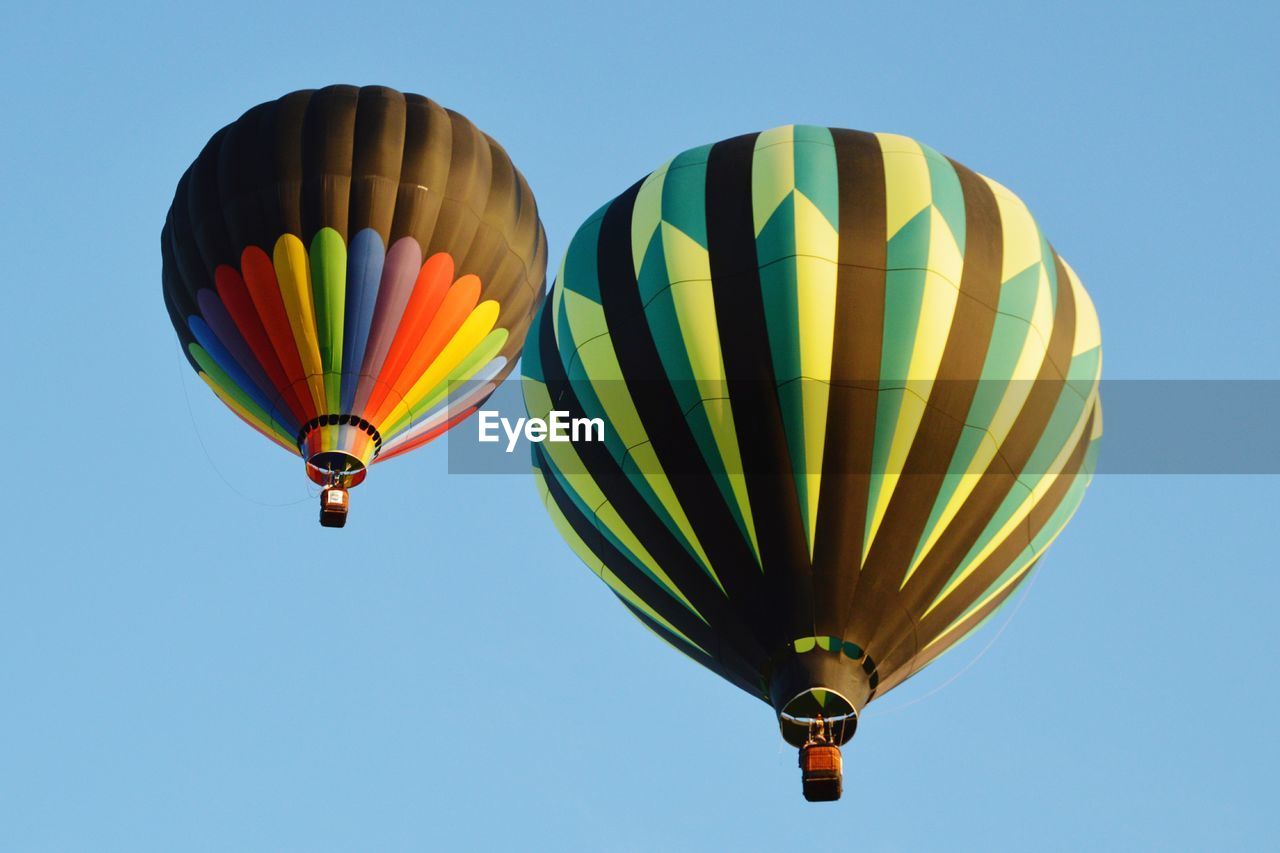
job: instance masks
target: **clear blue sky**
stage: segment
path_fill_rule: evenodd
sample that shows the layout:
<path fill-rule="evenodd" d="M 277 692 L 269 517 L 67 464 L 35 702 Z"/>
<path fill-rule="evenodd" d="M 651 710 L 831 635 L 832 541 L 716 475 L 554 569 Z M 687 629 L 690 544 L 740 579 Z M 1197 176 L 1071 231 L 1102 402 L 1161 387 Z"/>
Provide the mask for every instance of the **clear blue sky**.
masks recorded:
<path fill-rule="evenodd" d="M 13 4 L 4 12 L 0 221 L 4 252 L 2 329 L 8 482 L 0 496 L 0 851 L 380 851 L 442 849 L 1262 849 L 1277 843 L 1276 514 L 1280 477 L 1100 477 L 999 642 L 954 681 L 1005 619 L 870 709 L 846 755 L 846 797 L 838 806 L 808 807 L 768 707 L 713 678 L 651 637 L 574 558 L 546 520 L 529 477 L 448 476 L 443 445 L 376 468 L 345 532 L 321 531 L 298 464 L 226 414 L 183 362 L 161 301 L 159 231 L 178 177 L 211 133 L 249 106 L 291 90 L 342 81 L 418 91 L 464 112 L 504 144 L 536 190 L 556 261 L 578 221 L 670 155 L 695 144 L 795 121 L 911 134 L 1016 190 L 1089 287 L 1102 320 L 1109 378 L 1280 377 L 1275 143 L 1280 134 L 1275 4 L 957 3 L 708 4 L 378 3 Z M 511 689 L 499 738 L 469 724 L 460 710 L 495 684 Z M 591 718 L 567 716 L 585 694 L 599 703 Z"/>

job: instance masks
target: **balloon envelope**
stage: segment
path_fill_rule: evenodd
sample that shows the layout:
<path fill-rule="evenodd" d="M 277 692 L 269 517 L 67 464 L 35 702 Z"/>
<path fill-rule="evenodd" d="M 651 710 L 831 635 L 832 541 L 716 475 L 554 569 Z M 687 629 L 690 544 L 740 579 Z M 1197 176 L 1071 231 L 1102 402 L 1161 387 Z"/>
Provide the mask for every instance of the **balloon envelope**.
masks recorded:
<path fill-rule="evenodd" d="M 335 86 L 296 92 L 254 108 L 215 134 L 180 180 L 161 235 L 164 300 L 188 361 L 224 403 L 259 432 L 307 461 L 308 474 L 318 482 L 359 483 L 370 464 L 424 444 L 476 409 L 512 368 L 544 291 L 546 241 L 531 191 L 501 146 L 460 115 L 420 96 L 380 87 Z"/>
<path fill-rule="evenodd" d="M 534 465 L 551 516 L 570 545 L 640 621 L 692 659 L 775 707 L 786 739 L 799 745 L 816 715 L 841 721 L 840 741 L 852 735 L 858 712 L 971 632 L 1013 593 L 1076 509 L 1092 473 L 1099 434 L 1100 331 L 1092 304 L 1076 276 L 1045 240 L 1024 204 L 1007 189 L 905 136 L 788 125 L 684 151 L 599 210 L 578 229 L 524 351 L 525 403 L 535 417 L 556 409 L 605 422 L 605 440 L 535 444 Z"/>

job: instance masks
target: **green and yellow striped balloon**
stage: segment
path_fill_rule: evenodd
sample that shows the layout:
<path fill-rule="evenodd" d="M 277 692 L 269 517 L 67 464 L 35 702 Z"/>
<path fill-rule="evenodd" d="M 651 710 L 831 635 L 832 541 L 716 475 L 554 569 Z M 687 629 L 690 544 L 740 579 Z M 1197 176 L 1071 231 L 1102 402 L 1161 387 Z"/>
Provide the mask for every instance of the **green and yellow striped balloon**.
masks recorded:
<path fill-rule="evenodd" d="M 802 744 L 812 717 L 841 721 L 840 742 L 852 735 L 858 712 L 962 639 L 1008 599 L 1076 510 L 1092 474 L 1099 434 L 1100 331 L 1094 308 L 1074 272 L 1052 249 L 1023 203 L 1006 188 L 905 136 L 787 125 L 683 152 L 590 216 L 573 238 L 551 296 L 535 319 L 523 357 L 526 405 L 534 417 L 556 410 L 605 422 L 605 441 L 536 444 L 533 462 L 549 513 L 570 545 L 644 624 L 699 663 L 774 706 L 788 741 Z"/>

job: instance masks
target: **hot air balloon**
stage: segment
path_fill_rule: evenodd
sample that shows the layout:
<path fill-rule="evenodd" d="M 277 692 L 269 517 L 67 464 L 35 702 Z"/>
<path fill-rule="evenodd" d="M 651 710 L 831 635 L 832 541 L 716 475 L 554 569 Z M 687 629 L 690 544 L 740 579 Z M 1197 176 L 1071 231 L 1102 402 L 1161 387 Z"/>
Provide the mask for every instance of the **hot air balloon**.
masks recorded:
<path fill-rule="evenodd" d="M 1094 309 L 1077 276 L 1046 242 L 1023 202 L 1003 186 L 904 136 L 808 126 L 786 126 L 684 151 L 604 206 L 577 230 L 523 356 L 525 402 L 532 418 L 554 411 L 605 421 L 604 441 L 544 442 L 533 446 L 533 465 L 550 515 L 567 542 L 642 624 L 706 668 L 773 707 L 785 740 L 800 749 L 804 795 L 810 800 L 838 799 L 842 786 L 841 746 L 853 736 L 860 712 L 969 634 L 1008 600 L 1076 510 L 1094 469 L 1099 433 L 1100 330 Z"/>
<path fill-rule="evenodd" d="M 255 107 L 214 135 L 180 180 L 161 235 L 164 301 L 188 362 L 219 398 L 254 429 L 305 461 L 307 475 L 321 487 L 321 524 L 344 525 L 350 488 L 364 480 L 369 465 L 422 446 L 477 409 L 512 368 L 545 289 L 546 241 L 532 193 L 502 147 L 461 115 L 421 96 L 379 87 L 333 86 L 293 93 Z"/>

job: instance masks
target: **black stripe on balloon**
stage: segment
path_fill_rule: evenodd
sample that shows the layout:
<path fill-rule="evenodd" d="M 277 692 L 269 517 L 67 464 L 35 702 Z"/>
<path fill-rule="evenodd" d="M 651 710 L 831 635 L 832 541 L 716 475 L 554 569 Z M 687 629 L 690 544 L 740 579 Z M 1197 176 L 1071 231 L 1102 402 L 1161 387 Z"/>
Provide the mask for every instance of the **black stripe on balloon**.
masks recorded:
<path fill-rule="evenodd" d="M 884 326 L 887 241 L 885 181 L 882 149 L 875 134 L 849 130 L 831 129 L 836 152 L 839 212 L 837 281 L 830 391 L 814 545 L 815 634 L 843 637 L 845 619 L 860 570 L 874 445 Z"/>
<path fill-rule="evenodd" d="M 219 186 L 218 153 L 227 132 L 224 127 L 210 140 L 183 177 L 172 205 L 174 249 L 182 276 L 190 288 L 197 289 L 201 286 L 213 286 L 210 273 L 218 264 L 227 263 L 239 266 L 239 249 L 233 245 L 226 224 Z"/>
<path fill-rule="evenodd" d="M 353 235 L 366 228 L 374 228 L 378 233 L 384 247 L 390 247 L 390 234 L 399 184 L 405 142 L 406 112 L 404 95 L 395 90 L 379 86 L 370 86 L 359 89 L 352 140 L 352 180 L 349 208 L 349 228 Z"/>
<path fill-rule="evenodd" d="M 1060 392 L 1066 390 L 1065 382 L 1068 376 L 1072 360 L 1078 317 L 1074 290 L 1063 262 L 1054 249 L 1050 247 L 1057 283 L 1054 323 L 1056 332 L 1059 324 L 1066 327 L 1059 338 L 1047 349 L 1046 362 L 1041 372 L 1044 377 L 1062 380 L 1063 384 L 1059 389 Z"/>
<path fill-rule="evenodd" d="M 274 199 L 275 233 L 268 235 L 268 239 L 277 239 L 282 233 L 291 233 L 303 238 L 304 232 L 302 208 L 303 167 L 301 157 L 303 128 L 313 91 L 304 90 L 287 94 L 275 101 L 275 117 L 270 139 L 265 140 L 264 156 L 268 156 L 272 164 L 272 185 L 261 188 L 263 192 L 271 194 Z"/>
<path fill-rule="evenodd" d="M 756 252 L 751 175 L 757 133 L 718 142 L 710 150 L 707 164 L 705 201 L 708 249 L 714 301 L 729 394 L 762 565 L 766 607 L 755 616 L 762 630 L 761 637 L 775 650 L 796 638 L 813 632 L 812 577 L 807 543 L 772 362 Z M 755 566 L 745 562 L 734 568 L 756 571 Z M 738 538 L 735 525 L 726 529 Z"/>
<path fill-rule="evenodd" d="M 948 630 L 963 612 L 988 593 L 989 589 L 1025 550 L 1060 505 L 1081 468 L 1087 451 L 1093 422 L 1091 418 L 1063 468 L 1064 475 L 1053 483 L 1042 498 L 1033 506 L 1026 519 L 1006 537 L 968 577 L 947 594 L 946 598 L 927 614 L 919 618 L 915 627 L 919 648 L 923 649 Z M 886 653 L 887 672 L 909 664 L 917 670 L 963 637 L 965 632 L 959 632 L 952 641 L 923 658 L 916 656 L 916 643 L 903 643 Z M 1002 601 L 1029 577 L 1029 569 L 1018 581 L 997 598 Z M 970 615 L 970 629 L 981 622 Z M 979 612 L 989 613 L 995 608 L 987 604 Z"/>
<path fill-rule="evenodd" d="M 985 508 L 991 509 L 982 519 L 981 530 L 985 528 L 1016 481 L 1017 476 L 1025 472 L 1027 463 L 1039 444 L 1063 395 L 1073 393 L 1065 384 L 1066 374 L 1058 365 L 1069 365 L 1075 337 L 1076 309 L 1074 294 L 1060 260 L 1054 255 L 1059 283 L 1053 329 L 1046 355 L 1031 392 L 1000 451 L 1000 457 L 991 465 L 1002 464 L 999 478 L 985 472 L 980 485 L 989 479 L 998 480 L 1005 488 L 994 495 L 983 495 Z M 1082 463 L 1091 430 L 1086 427 L 1067 469 L 1074 473 Z M 1032 528 L 1033 519 L 1028 517 L 1025 543 L 1029 542 L 1039 528 Z M 1053 485 L 1050 490 L 1065 489 L 1064 478 Z M 1046 517 L 1035 516 L 1042 527 Z M 1010 562 L 1018 555 L 1013 552 L 1007 557 Z M 1032 472 L 1040 476 L 1045 472 Z"/>
<path fill-rule="evenodd" d="M 629 612 L 656 634 L 678 650 L 699 664 L 724 677 L 722 670 L 715 658 L 707 654 L 701 649 L 687 642 L 668 628 L 652 618 L 646 613 L 615 592 L 615 597 Z"/>
<path fill-rule="evenodd" d="M 969 626 L 956 633 L 955 637 L 947 642 L 902 662 L 904 664 L 909 663 L 911 668 L 901 680 L 891 682 L 882 689 L 886 692 L 920 671 L 943 653 L 962 640 L 988 617 L 1007 601 L 1010 596 L 1020 588 L 1031 572 L 1036 570 L 1035 563 L 1025 576 L 1015 584 L 1007 588 L 969 617 Z M 886 668 L 886 672 L 894 673 L 893 669 Z M 922 640 L 922 646 L 928 641 Z M 921 636 L 926 635 L 922 629 Z"/>
<path fill-rule="evenodd" d="M 574 442 L 574 447 L 582 466 L 621 518 L 681 592 L 713 627 L 724 642 L 718 652 L 725 661 L 730 656 L 746 660 L 757 670 L 767 657 L 765 651 L 745 629 L 739 603 L 727 599 L 683 545 L 671 532 L 636 488 L 602 442 Z M 543 380 L 553 406 L 571 417 L 587 416 L 566 375 L 555 338 L 552 311 L 549 304 L 540 317 L 539 351 L 535 356 L 542 370 Z M 664 590 L 657 599 L 642 598 L 665 616 L 671 607 L 684 608 Z"/>
<path fill-rule="evenodd" d="M 638 619 L 676 649 L 721 678 L 757 698 L 767 701 L 767 693 L 763 690 L 755 674 L 744 674 L 722 665 L 720 661 L 705 654 L 700 650 L 690 646 L 663 626 L 620 596 L 615 597 Z"/>
<path fill-rule="evenodd" d="M 931 604 L 950 579 L 956 567 L 970 551 L 1006 499 L 1042 437 L 1065 388 L 1063 375 L 1056 365 L 1069 362 L 1075 336 L 1076 321 L 1074 295 L 1069 286 L 1058 288 L 1053 326 L 1046 352 L 1030 391 L 1007 436 L 958 514 L 948 526 L 902 591 L 905 606 L 911 613 L 919 614 Z M 958 164 L 954 164 L 968 195 L 968 186 L 976 181 L 989 193 L 986 183 Z"/>
<path fill-rule="evenodd" d="M 634 201 L 642 184 L 637 183 L 612 204 L 603 217 L 597 245 L 598 276 L 604 314 L 626 387 L 654 451 L 689 522 L 735 610 L 743 615 L 746 626 L 768 626 L 775 605 L 768 599 L 759 567 L 729 508 L 693 434 L 652 337 L 638 285 L 632 256 L 631 227 Z M 771 650 L 778 639 L 770 633 L 756 634 L 764 650 Z"/>
<path fill-rule="evenodd" d="M 181 302 L 186 296 L 180 285 L 175 283 L 176 273 L 171 271 L 169 257 L 171 253 L 166 233 L 162 233 L 162 253 L 165 257 L 165 265 L 162 269 L 162 290 L 165 307 L 176 332 L 183 356 L 197 373 L 203 370 L 195 359 L 188 347 L 195 339 L 188 326 L 187 317 L 195 311 Z"/>
<path fill-rule="evenodd" d="M 355 86 L 328 86 L 311 95 L 302 125 L 300 155 L 302 182 L 301 191 L 302 241 L 308 247 L 319 228 L 329 227 L 337 231 L 346 245 L 350 245 L 349 210 L 356 113 L 359 91 Z"/>
<path fill-rule="evenodd" d="M 1093 421 L 1090 417 L 1063 467 L 1063 471 L 1031 510 L 1019 531 L 1021 535 L 1013 534 L 990 554 L 987 559 L 920 622 L 920 634 L 930 640 L 942 633 L 970 606 L 988 592 L 990 588 L 1024 551 L 1042 530 L 1067 495 L 1082 467 L 1089 447 Z"/>
<path fill-rule="evenodd" d="M 203 289 L 215 290 L 215 282 L 212 272 L 219 258 L 228 253 L 225 228 L 217 201 L 216 153 L 226 132 L 219 131 L 180 180 L 162 232 L 162 276 L 167 288 L 183 312 L 182 325 L 175 324 L 188 360 L 193 360 L 187 345 L 194 339 L 186 322 L 191 315 L 202 315 L 198 300 L 199 291 Z M 197 213 L 204 214 L 195 227 Z"/>
<path fill-rule="evenodd" d="M 175 322 L 175 327 L 181 332 L 186 329 L 186 317 L 198 312 L 197 292 L 200 286 L 211 287 L 213 283 L 208 274 L 202 274 L 199 278 L 189 279 L 181 274 L 174 242 L 175 231 L 173 224 L 174 213 L 171 209 L 161 232 L 162 278 L 162 288 L 168 300 L 172 300 L 179 310 L 181 318 L 181 325 Z"/>
<path fill-rule="evenodd" d="M 867 645 L 881 654 L 916 633 L 911 611 L 901 606 L 901 585 L 945 480 L 949 464 L 960 441 L 992 339 L 1000 293 L 1004 246 L 999 208 L 990 187 L 975 173 L 956 167 L 965 202 L 966 230 L 963 267 L 955 309 L 927 404 L 867 559 L 856 593 L 859 611 L 876 622 L 875 628 L 857 620 L 856 635 L 868 637 Z M 886 377 L 895 381 L 909 377 Z"/>
<path fill-rule="evenodd" d="M 567 522 L 591 552 L 629 589 L 685 635 L 712 654 L 718 654 L 719 641 L 714 628 L 704 623 L 653 580 L 625 554 L 618 550 L 580 509 L 567 492 L 560 480 L 560 474 L 548 457 L 544 448 L 539 445 L 533 448 L 536 465 L 542 470 L 549 493 Z"/>
<path fill-rule="evenodd" d="M 488 152 L 489 174 L 487 193 L 483 207 L 475 211 L 479 216 L 481 224 L 463 263 L 486 281 L 493 279 L 502 265 L 509 263 L 513 268 L 523 270 L 523 261 L 513 252 L 509 252 L 503 235 L 511 233 L 517 221 L 518 205 L 514 166 L 501 148 L 491 139 L 484 137 Z"/>
<path fill-rule="evenodd" d="M 487 142 L 475 127 L 462 115 L 446 109 L 450 131 L 450 159 L 446 182 L 443 188 L 439 218 L 431 238 L 430 254 L 452 246 L 458 275 L 474 272 L 466 265 L 466 256 L 480 223 L 480 215 L 470 204 L 470 199 L 487 198 L 490 184 L 491 154 Z"/>
<path fill-rule="evenodd" d="M 448 115 L 442 107 L 424 96 L 405 93 L 406 114 L 400 180 L 389 243 L 393 243 L 402 237 L 409 236 L 417 240 L 425 255 L 431 248 L 430 238 L 435 229 L 442 196 L 436 189 L 445 186 L 448 176 L 451 153 Z"/>
<path fill-rule="evenodd" d="M 459 268 L 475 273 L 486 286 L 485 296 L 499 302 L 499 315 L 495 325 L 505 328 L 521 323 L 530 315 L 529 310 L 537 295 L 530 280 L 526 264 L 516 249 L 508 243 L 508 235 L 518 233 L 519 185 L 515 168 L 503 149 L 491 139 L 484 137 L 489 153 L 489 171 L 488 194 L 481 211 L 480 222 L 464 257 L 459 259 Z M 503 347 L 514 351 L 514 342 L 509 340 Z"/>
<path fill-rule="evenodd" d="M 1009 535 L 972 574 L 947 595 L 946 599 L 919 621 L 917 629 L 922 649 L 950 629 L 964 612 L 987 593 L 991 587 L 1042 530 L 1065 498 L 1081 469 L 1090 444 L 1096 410 L 1090 417 L 1070 456 L 1063 466 L 1063 476 L 1056 480 L 1032 509 L 1017 531 Z M 1026 581 L 1035 567 L 1034 562 L 1021 578 L 973 614 L 966 617 L 967 627 L 957 632 L 950 641 L 922 656 L 908 655 L 900 648 L 889 652 L 888 671 L 910 664 L 916 672 L 964 637 Z"/>
<path fill-rule="evenodd" d="M 894 689 L 918 673 L 944 652 L 962 640 L 986 618 L 999 608 L 1035 568 L 1035 563 L 1023 579 L 1005 590 L 994 599 L 976 612 L 976 618 L 971 616 L 969 626 L 959 633 L 951 640 L 938 647 L 910 655 L 904 654 L 901 648 L 890 652 L 890 658 L 880 665 L 880 670 L 883 676 L 879 687 L 871 692 L 868 703 L 877 695 L 883 695 Z M 942 632 L 931 635 L 922 629 L 919 636 L 933 639 Z M 920 642 L 921 649 L 925 648 L 929 640 L 924 638 Z"/>
<path fill-rule="evenodd" d="M 230 239 L 235 265 L 246 245 L 260 246 L 270 255 L 276 238 L 280 232 L 278 203 L 273 192 L 266 191 L 275 185 L 274 160 L 270 155 L 273 149 L 278 101 L 272 101 L 254 107 L 227 128 L 216 158 L 217 187 L 224 226 Z"/>

